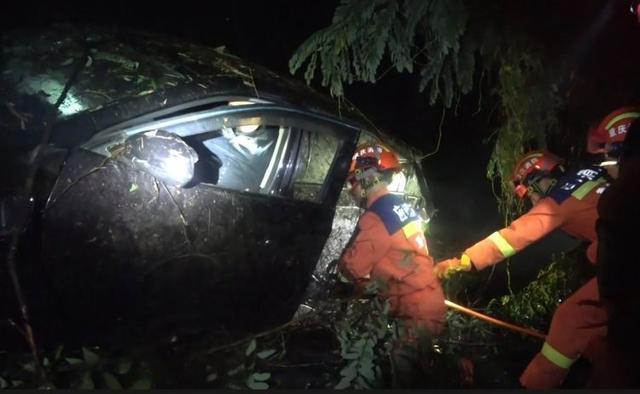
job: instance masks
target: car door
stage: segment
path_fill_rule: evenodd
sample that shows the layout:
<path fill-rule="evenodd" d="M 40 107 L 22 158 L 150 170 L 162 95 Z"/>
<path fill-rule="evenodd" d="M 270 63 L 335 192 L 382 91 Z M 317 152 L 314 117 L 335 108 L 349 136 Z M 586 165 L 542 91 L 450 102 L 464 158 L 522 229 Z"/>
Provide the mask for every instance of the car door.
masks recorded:
<path fill-rule="evenodd" d="M 83 299 L 99 300 L 117 306 L 117 314 L 135 314 L 136 318 L 160 323 L 172 321 L 214 321 L 224 326 L 263 327 L 286 321 L 297 308 L 331 228 L 333 214 L 357 137 L 357 128 L 331 118 L 290 108 L 270 105 L 248 105 L 240 107 L 224 107 L 149 123 L 104 135 L 98 134 L 82 148 L 71 155 L 51 196 L 45 217 L 45 250 L 49 257 L 52 274 L 65 289 L 86 288 Z M 126 139 L 151 130 L 162 130 L 180 137 L 198 154 L 197 181 L 185 188 L 169 184 L 136 168 L 115 153 Z M 71 278 L 77 278 L 80 266 L 89 286 Z M 101 289 L 101 296 L 91 293 Z"/>

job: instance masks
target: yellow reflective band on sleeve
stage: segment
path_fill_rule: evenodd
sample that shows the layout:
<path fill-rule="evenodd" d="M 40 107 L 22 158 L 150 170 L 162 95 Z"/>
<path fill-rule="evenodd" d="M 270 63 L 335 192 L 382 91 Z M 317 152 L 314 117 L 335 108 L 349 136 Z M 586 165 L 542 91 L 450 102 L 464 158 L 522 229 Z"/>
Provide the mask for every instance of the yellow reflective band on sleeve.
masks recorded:
<path fill-rule="evenodd" d="M 471 267 L 472 264 L 471 261 L 470 257 L 466 254 L 462 254 L 461 258 L 460 259 L 461 266 L 465 267 L 466 268 Z"/>
<path fill-rule="evenodd" d="M 542 348 L 541 353 L 542 355 L 554 364 L 561 368 L 566 369 L 570 367 L 576 360 L 567 357 L 558 351 L 546 342 L 545 342 Z"/>
<path fill-rule="evenodd" d="M 613 119 L 609 121 L 605 127 L 607 130 L 613 126 L 616 123 L 621 120 L 628 118 L 636 118 L 640 117 L 640 112 L 627 112 L 614 117 Z"/>
<path fill-rule="evenodd" d="M 515 254 L 517 252 L 499 232 L 495 232 L 488 237 L 496 246 L 504 257 L 507 258 Z"/>
<path fill-rule="evenodd" d="M 579 188 L 575 190 L 572 194 L 573 197 L 579 200 L 583 199 L 589 192 L 598 186 L 606 182 L 607 181 L 603 178 L 599 178 L 599 179 L 593 181 L 589 181 L 580 186 Z"/>
<path fill-rule="evenodd" d="M 420 222 L 416 220 L 408 223 L 402 227 L 403 232 L 406 237 L 408 239 L 412 237 L 418 233 L 422 233 L 421 227 L 419 223 Z"/>

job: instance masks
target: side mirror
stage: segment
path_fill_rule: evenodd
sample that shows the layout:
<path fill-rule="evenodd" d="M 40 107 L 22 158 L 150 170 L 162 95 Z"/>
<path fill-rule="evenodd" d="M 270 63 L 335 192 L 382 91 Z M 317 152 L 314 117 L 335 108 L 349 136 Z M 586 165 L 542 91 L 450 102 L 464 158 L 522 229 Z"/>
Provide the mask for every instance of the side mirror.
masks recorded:
<path fill-rule="evenodd" d="M 130 137 L 125 141 L 123 158 L 136 168 L 147 172 L 166 183 L 175 186 L 185 186 L 194 178 L 195 164 L 198 160 L 198 155 L 195 150 L 184 141 L 181 137 L 160 129 L 150 131 Z"/>

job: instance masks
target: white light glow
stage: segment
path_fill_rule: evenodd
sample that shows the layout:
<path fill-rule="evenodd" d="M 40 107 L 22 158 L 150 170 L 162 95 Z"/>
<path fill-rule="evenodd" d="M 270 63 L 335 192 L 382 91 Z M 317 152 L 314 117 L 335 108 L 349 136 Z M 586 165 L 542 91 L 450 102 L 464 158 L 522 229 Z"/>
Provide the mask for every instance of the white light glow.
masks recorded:
<path fill-rule="evenodd" d="M 258 124 L 254 124 L 252 125 L 248 125 L 238 126 L 238 130 L 242 133 L 247 134 L 253 133 L 254 131 L 258 129 L 259 125 Z"/>
<path fill-rule="evenodd" d="M 58 81 L 46 75 L 36 75 L 21 82 L 19 86 L 20 90 L 27 94 L 38 94 L 42 92 L 46 93 L 46 99 L 51 105 L 55 104 L 64 89 L 64 85 Z M 73 93 L 73 87 L 67 93 L 65 98 L 58 109 L 63 116 L 69 116 L 77 113 L 87 108 Z"/>
<path fill-rule="evenodd" d="M 250 101 L 245 101 L 240 100 L 236 101 L 231 101 L 227 104 L 230 106 L 235 106 L 250 105 L 254 104 L 254 103 Z"/>
<path fill-rule="evenodd" d="M 394 192 L 403 192 L 406 186 L 407 180 L 405 175 L 403 172 L 399 172 L 394 174 L 391 182 L 388 186 L 389 191 Z"/>
<path fill-rule="evenodd" d="M 162 161 L 162 168 L 168 176 L 179 184 L 184 184 L 188 182 L 193 175 L 191 171 L 192 165 L 190 158 L 183 156 L 179 151 L 173 150 L 169 150 L 169 156 Z"/>

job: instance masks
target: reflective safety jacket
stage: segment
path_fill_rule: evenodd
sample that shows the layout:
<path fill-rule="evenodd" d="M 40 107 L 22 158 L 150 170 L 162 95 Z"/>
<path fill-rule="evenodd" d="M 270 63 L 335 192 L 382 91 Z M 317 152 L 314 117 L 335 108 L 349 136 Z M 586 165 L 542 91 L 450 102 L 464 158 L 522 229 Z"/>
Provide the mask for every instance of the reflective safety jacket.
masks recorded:
<path fill-rule="evenodd" d="M 555 229 L 560 228 L 571 236 L 591 242 L 587 250 L 587 257 L 594 264 L 596 260 L 597 242 L 596 230 L 597 206 L 600 196 L 608 185 L 605 175 L 606 171 L 600 167 L 590 167 L 576 171 L 572 171 L 564 174 L 550 191 L 548 195 L 542 199 L 525 214 L 515 220 L 507 227 L 495 232 L 486 238 L 472 246 L 465 251 L 471 260 L 476 269 L 483 269 L 513 255 L 546 235 Z"/>
<path fill-rule="evenodd" d="M 439 286 L 433 270 L 433 259 L 429 256 L 426 240 L 422 231 L 421 219 L 412 207 L 397 196 L 389 193 L 385 188 L 369 197 L 366 211 L 359 220 L 357 234 L 342 256 L 340 262 L 343 272 L 353 280 L 378 280 L 382 285 L 381 293 L 388 295 L 403 295 L 430 286 Z"/>
<path fill-rule="evenodd" d="M 626 159 L 617 179 L 607 189 L 600 199 L 598 208 L 599 218 L 597 225 L 599 242 L 598 255 L 598 276 L 601 296 L 615 302 L 629 302 L 625 299 L 637 298 L 640 293 L 638 286 L 640 279 L 640 266 L 638 265 L 637 248 L 638 237 L 636 228 L 640 222 L 640 156 Z"/>

